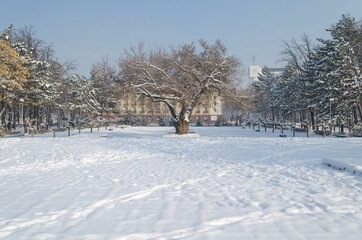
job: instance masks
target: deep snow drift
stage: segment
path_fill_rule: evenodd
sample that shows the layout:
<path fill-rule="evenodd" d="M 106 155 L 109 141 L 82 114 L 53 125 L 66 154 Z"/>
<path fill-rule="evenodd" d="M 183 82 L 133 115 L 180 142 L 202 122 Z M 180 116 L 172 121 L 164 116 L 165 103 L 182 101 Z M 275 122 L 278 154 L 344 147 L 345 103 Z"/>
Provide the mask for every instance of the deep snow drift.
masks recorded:
<path fill-rule="evenodd" d="M 298 132 L 298 137 L 280 138 L 278 133 L 260 132 L 235 127 L 193 128 L 200 138 L 161 138 L 173 128 L 157 127 L 139 127 L 97 132 L 84 131 L 71 137 L 63 133 L 54 138 L 52 134 L 25 138 L 0 139 L 0 239 L 214 239 L 359 239 L 362 235 L 362 176 L 348 171 L 340 171 L 323 164 L 323 158 L 343 163 L 345 158 L 362 165 L 362 138 L 323 138 L 316 136 L 308 138 Z M 106 133 L 108 138 L 101 138 Z"/>

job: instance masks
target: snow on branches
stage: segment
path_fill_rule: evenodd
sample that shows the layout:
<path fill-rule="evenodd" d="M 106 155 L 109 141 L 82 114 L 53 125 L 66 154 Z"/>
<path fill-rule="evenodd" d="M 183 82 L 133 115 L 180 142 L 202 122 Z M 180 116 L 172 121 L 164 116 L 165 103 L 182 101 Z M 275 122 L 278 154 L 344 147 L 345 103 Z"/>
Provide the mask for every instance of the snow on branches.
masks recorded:
<path fill-rule="evenodd" d="M 235 77 L 240 65 L 237 59 L 226 55 L 226 48 L 220 41 L 216 41 L 213 45 L 209 45 L 206 41 L 200 40 L 197 47 L 194 43 L 182 45 L 177 48 L 172 48 L 168 51 L 164 49 L 159 49 L 149 52 L 145 52 L 142 44 L 125 52 L 124 57 L 120 59 L 119 63 L 122 78 L 129 86 L 134 88 L 143 94 L 149 97 L 155 102 L 162 102 L 167 105 L 174 119 L 177 134 L 184 134 L 188 132 L 190 114 L 201 98 L 206 95 L 219 94 L 226 94 L 232 92 L 235 88 Z M 174 103 L 178 102 L 182 106 L 180 111 L 177 111 Z"/>

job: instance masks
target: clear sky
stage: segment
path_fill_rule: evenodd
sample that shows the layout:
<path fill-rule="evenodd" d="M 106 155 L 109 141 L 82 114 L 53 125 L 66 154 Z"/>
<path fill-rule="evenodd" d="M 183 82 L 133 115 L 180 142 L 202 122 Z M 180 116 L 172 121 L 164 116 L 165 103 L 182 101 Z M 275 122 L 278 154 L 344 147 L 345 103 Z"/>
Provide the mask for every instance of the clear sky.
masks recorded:
<path fill-rule="evenodd" d="M 280 56 L 281 44 L 283 40 L 289 41 L 293 38 L 299 39 L 304 33 L 314 39 L 318 37 L 323 38 L 329 37 L 325 30 L 338 21 L 344 13 L 348 13 L 359 21 L 362 16 L 362 0 L 223 0 L 71 0 L 15 0 L 0 0 L 0 31 L 6 29 L 9 24 L 13 22 L 15 28 L 20 28 L 26 25 L 32 25 L 36 31 L 36 36 L 49 44 L 53 42 L 57 57 L 62 61 L 76 59 L 79 73 L 89 77 L 89 71 L 92 64 L 101 60 L 102 56 L 108 56 L 114 65 L 124 49 L 131 47 L 142 41 L 149 47 L 167 47 L 195 41 L 201 38 L 211 42 L 220 39 L 227 47 L 230 55 L 238 57 L 245 67 L 252 64 L 252 59 L 255 55 L 255 64 L 262 66 L 275 67 L 282 67 L 283 63 L 279 62 Z"/>

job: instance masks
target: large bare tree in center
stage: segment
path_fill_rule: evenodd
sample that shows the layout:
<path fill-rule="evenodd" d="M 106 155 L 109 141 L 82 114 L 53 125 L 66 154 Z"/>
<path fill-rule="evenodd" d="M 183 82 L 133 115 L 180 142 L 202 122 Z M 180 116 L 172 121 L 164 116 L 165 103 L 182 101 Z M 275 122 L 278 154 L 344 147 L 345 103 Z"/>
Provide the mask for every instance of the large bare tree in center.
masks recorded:
<path fill-rule="evenodd" d="M 198 45 L 193 44 L 186 44 L 169 50 L 161 49 L 154 51 L 145 52 L 142 44 L 125 52 L 124 56 L 120 59 L 119 63 L 122 80 L 138 91 L 149 97 L 155 102 L 164 102 L 168 107 L 173 118 L 176 134 L 187 134 L 189 129 L 189 121 L 192 111 L 202 96 L 211 95 L 215 93 L 229 95 L 235 93 L 235 79 L 239 69 L 240 63 L 236 58 L 226 55 L 226 48 L 220 41 L 216 41 L 213 45 L 209 45 L 206 41 L 200 40 Z M 180 103 L 181 109 L 176 109 L 175 103 Z"/>

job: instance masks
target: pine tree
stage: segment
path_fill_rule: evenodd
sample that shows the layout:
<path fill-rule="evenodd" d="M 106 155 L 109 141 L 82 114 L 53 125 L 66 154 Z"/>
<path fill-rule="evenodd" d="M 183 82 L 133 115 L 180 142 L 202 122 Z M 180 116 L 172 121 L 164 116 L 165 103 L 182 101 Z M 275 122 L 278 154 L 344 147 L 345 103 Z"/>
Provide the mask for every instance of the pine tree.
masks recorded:
<path fill-rule="evenodd" d="M 95 117 L 100 114 L 101 108 L 100 104 L 96 98 L 96 94 L 91 81 L 86 79 L 84 76 L 75 75 L 67 82 L 68 86 L 67 99 L 66 106 L 68 110 L 73 112 L 75 116 L 78 115 L 78 119 L 81 120 L 87 116 Z"/>
<path fill-rule="evenodd" d="M 97 99 L 101 105 L 102 111 L 109 112 L 113 112 L 117 111 L 117 109 L 119 98 L 116 94 L 119 94 L 118 88 L 119 84 L 116 84 L 116 69 L 110 65 L 108 58 L 103 58 L 101 62 L 94 64 L 91 69 L 91 76 L 92 84 L 95 90 Z"/>
<path fill-rule="evenodd" d="M 258 78 L 258 81 L 254 82 L 253 85 L 256 94 L 258 99 L 257 102 L 257 107 L 260 112 L 264 114 L 264 119 L 268 119 L 268 114 L 270 114 L 274 115 L 274 113 L 275 105 L 273 104 L 274 94 L 276 86 L 276 78 L 270 70 L 266 67 L 262 68 L 262 72 Z"/>
<path fill-rule="evenodd" d="M 303 64 L 301 76 L 301 78 L 300 78 L 303 83 L 304 88 L 302 93 L 303 99 L 305 102 L 305 107 L 308 108 L 311 118 L 311 123 L 314 130 L 316 126 L 316 118 L 315 114 L 316 106 L 314 99 L 316 99 L 319 95 L 316 90 L 316 85 L 318 81 L 319 77 L 319 75 L 317 70 L 318 62 L 318 56 L 316 53 L 316 49 L 318 48 L 314 48 L 311 52 L 309 56 L 307 61 Z"/>
<path fill-rule="evenodd" d="M 336 44 L 335 53 L 335 59 L 333 62 L 335 65 L 336 70 L 330 74 L 337 79 L 335 88 L 339 90 L 337 99 L 336 104 L 335 115 L 341 119 L 345 120 L 353 110 L 354 107 L 357 107 L 357 109 L 361 109 L 360 101 L 361 93 L 361 75 L 355 55 L 350 43 L 346 41 L 341 37 Z"/>
<path fill-rule="evenodd" d="M 318 115 L 320 119 L 325 121 L 335 119 L 346 120 L 355 106 L 360 110 L 361 82 L 361 76 L 356 57 L 350 44 L 341 37 L 339 40 L 320 40 L 323 45 L 319 47 L 316 53 L 317 64 L 316 65 L 315 71 L 317 78 L 312 86 L 315 92 L 313 100 L 314 105 L 318 110 Z"/>
<path fill-rule="evenodd" d="M 353 50 L 354 54 L 358 61 L 358 65 L 361 69 L 362 65 L 362 22 L 357 22 L 354 17 L 352 17 L 349 15 L 345 15 L 343 14 L 341 18 L 336 24 L 332 25 L 330 29 L 327 29 L 330 33 L 333 39 L 337 41 L 342 38 L 351 45 L 351 47 Z"/>

